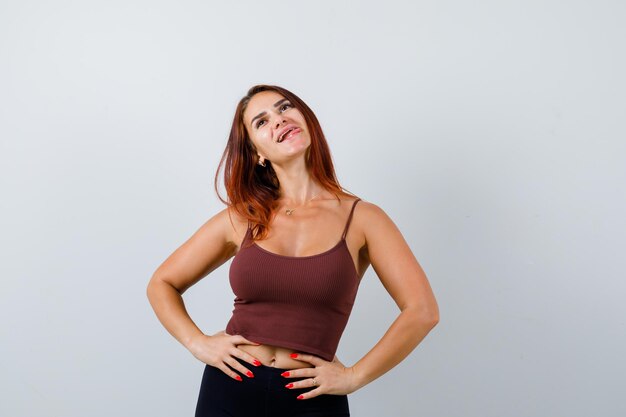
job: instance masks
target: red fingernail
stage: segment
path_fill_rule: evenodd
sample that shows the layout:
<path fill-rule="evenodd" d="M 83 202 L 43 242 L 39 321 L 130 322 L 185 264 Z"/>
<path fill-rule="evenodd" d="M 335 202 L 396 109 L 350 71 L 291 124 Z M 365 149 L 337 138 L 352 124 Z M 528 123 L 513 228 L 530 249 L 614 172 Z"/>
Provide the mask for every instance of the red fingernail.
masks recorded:
<path fill-rule="evenodd" d="M 290 372 L 284 372 L 280 374 L 282 375 L 280 376 L 287 377 L 290 375 Z"/>
<path fill-rule="evenodd" d="M 257 360 L 254 360 L 253 362 L 255 366 L 261 366 L 261 362 Z"/>
<path fill-rule="evenodd" d="M 297 358 L 298 356 L 298 354 L 296 353 L 292 353 L 290 356 L 293 358 Z"/>
<path fill-rule="evenodd" d="M 250 378 L 254 377 L 254 375 L 251 371 L 247 371 L 247 373 L 246 373 L 248 377 L 252 377 Z"/>
<path fill-rule="evenodd" d="M 287 388 L 292 388 L 293 387 L 293 383 L 290 383 L 285 386 Z"/>
<path fill-rule="evenodd" d="M 303 399 L 303 395 L 299 395 L 297 398 L 297 399 L 302 400 Z"/>
<path fill-rule="evenodd" d="M 240 375 L 236 375 L 236 377 L 235 377 L 238 381 L 242 381 L 242 379 Z"/>

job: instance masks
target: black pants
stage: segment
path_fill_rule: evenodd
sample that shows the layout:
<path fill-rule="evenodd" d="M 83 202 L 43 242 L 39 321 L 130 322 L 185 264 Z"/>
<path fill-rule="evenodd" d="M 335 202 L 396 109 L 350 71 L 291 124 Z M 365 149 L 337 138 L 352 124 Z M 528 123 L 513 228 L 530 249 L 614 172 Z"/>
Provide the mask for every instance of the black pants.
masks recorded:
<path fill-rule="evenodd" d="M 256 367 L 237 359 L 255 374 L 253 379 L 241 374 L 243 381 L 236 381 L 219 369 L 209 365 L 205 365 L 196 409 L 195 417 L 343 417 L 349 417 L 348 395 L 336 395 L 324 394 L 310 399 L 298 400 L 297 396 L 315 388 L 287 389 L 284 385 L 306 378 L 284 378 L 280 374 L 287 370 L 263 365 Z"/>

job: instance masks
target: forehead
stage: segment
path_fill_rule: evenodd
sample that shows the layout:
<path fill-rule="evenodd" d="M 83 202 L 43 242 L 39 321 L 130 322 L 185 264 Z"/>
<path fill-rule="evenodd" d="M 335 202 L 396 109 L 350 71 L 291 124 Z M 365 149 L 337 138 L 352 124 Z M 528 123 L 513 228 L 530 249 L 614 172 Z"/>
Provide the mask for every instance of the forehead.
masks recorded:
<path fill-rule="evenodd" d="M 248 104 L 244 113 L 244 119 L 247 124 L 251 119 L 257 115 L 262 112 L 269 112 L 275 110 L 274 104 L 285 97 L 281 94 L 274 91 L 264 91 L 254 95 L 250 100 Z"/>

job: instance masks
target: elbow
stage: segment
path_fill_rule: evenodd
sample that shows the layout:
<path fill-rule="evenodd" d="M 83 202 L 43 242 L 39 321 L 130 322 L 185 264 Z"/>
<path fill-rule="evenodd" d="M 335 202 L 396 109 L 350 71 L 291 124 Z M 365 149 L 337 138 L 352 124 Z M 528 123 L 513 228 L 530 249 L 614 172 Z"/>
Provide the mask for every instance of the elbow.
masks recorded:
<path fill-rule="evenodd" d="M 437 303 L 434 299 L 429 303 L 428 307 L 423 310 L 423 320 L 434 327 L 439 323 L 440 317 L 439 312 L 439 308 Z"/>
<path fill-rule="evenodd" d="M 429 310 L 427 314 L 425 314 L 425 320 L 434 327 L 439 323 L 440 318 L 439 314 L 439 310 L 437 304 L 435 303 L 433 307 Z"/>
<path fill-rule="evenodd" d="M 428 322 L 431 326 L 431 328 L 434 328 L 439 322 L 439 313 L 437 312 L 436 314 L 430 315 L 428 317 Z"/>
<path fill-rule="evenodd" d="M 431 310 L 425 310 L 421 309 L 420 311 L 416 311 L 413 316 L 415 321 L 419 327 L 427 326 L 431 328 L 435 327 L 439 322 L 439 312 L 436 307 Z"/>
<path fill-rule="evenodd" d="M 152 279 L 151 279 L 146 287 L 146 296 L 149 301 L 152 302 L 152 297 L 154 296 L 155 286 L 155 282 L 154 278 Z"/>
<path fill-rule="evenodd" d="M 158 294 L 172 290 L 181 295 L 185 292 L 187 288 L 178 288 L 171 283 L 165 276 L 154 274 L 150 280 L 146 288 L 146 294 L 149 299 L 154 296 Z"/>
<path fill-rule="evenodd" d="M 163 282 L 159 276 L 153 275 L 148 283 L 146 287 L 146 296 L 151 303 L 153 299 L 159 293 L 160 287 L 162 287 Z"/>

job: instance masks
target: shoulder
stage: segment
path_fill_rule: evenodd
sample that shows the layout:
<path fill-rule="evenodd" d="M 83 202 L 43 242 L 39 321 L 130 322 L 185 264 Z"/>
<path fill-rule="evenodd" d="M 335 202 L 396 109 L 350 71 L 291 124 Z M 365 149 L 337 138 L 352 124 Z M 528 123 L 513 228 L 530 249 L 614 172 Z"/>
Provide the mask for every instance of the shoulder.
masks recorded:
<path fill-rule="evenodd" d="M 219 213 L 223 218 L 222 220 L 228 237 L 228 241 L 238 246 L 244 237 L 248 226 L 248 219 L 238 213 L 231 207 L 227 207 Z"/>
<path fill-rule="evenodd" d="M 351 223 L 352 236 L 360 236 L 358 239 L 360 247 L 367 246 L 368 242 L 374 240 L 380 240 L 380 236 L 395 228 L 395 224 L 383 209 L 378 205 L 359 197 L 350 197 L 345 199 L 346 205 L 345 210 L 348 212 L 353 209 Z M 360 201 L 356 202 L 357 198 Z"/>
<path fill-rule="evenodd" d="M 220 236 L 222 240 L 229 244 L 234 244 L 238 246 L 240 241 L 242 240 L 246 232 L 247 226 L 247 219 L 239 214 L 231 207 L 226 207 L 215 214 L 206 222 L 212 226 L 213 233 Z"/>
<path fill-rule="evenodd" d="M 364 201 L 362 198 L 356 205 L 354 210 L 353 221 L 362 232 L 364 235 L 366 241 L 373 239 L 382 234 L 388 233 L 391 231 L 396 231 L 397 227 L 389 215 L 378 205 L 369 201 Z"/>
<path fill-rule="evenodd" d="M 354 218 L 356 222 L 357 215 L 360 222 L 365 223 L 371 221 L 375 221 L 387 216 L 383 209 L 377 205 L 369 201 L 365 201 L 365 200 L 359 197 L 358 203 L 354 203 L 358 198 L 354 198 L 350 200 L 350 206 L 354 206 Z"/>

